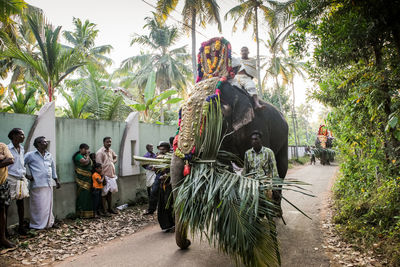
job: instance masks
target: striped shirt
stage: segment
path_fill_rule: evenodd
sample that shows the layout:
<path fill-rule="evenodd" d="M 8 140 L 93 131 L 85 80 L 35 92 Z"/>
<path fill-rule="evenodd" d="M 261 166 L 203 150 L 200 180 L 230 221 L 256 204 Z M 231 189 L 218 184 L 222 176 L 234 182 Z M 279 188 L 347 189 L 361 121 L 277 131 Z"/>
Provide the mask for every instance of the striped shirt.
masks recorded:
<path fill-rule="evenodd" d="M 275 158 L 274 154 L 272 150 L 266 147 L 262 147 L 258 153 L 252 148 L 246 151 L 244 161 L 244 168 L 242 173 L 243 175 L 255 172 L 257 176 L 266 176 L 269 178 L 279 177 Z"/>

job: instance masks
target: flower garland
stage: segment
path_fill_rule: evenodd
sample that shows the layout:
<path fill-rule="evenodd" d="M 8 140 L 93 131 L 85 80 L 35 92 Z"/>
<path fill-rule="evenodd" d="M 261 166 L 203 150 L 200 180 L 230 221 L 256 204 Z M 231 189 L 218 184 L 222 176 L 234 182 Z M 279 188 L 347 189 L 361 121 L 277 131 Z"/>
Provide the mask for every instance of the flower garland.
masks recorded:
<path fill-rule="evenodd" d="M 197 61 L 197 70 L 198 74 L 197 76 L 196 83 L 201 81 L 205 76 L 206 78 L 219 77 L 220 76 L 220 72 L 223 66 L 225 67 L 228 72 L 228 75 L 233 78 L 235 75 L 231 63 L 231 46 L 229 42 L 225 38 L 221 37 L 217 37 L 211 39 L 206 42 L 203 42 L 199 50 Z M 202 53 L 204 53 L 206 60 L 207 65 L 209 70 L 207 74 L 206 74 L 203 66 L 204 64 L 203 60 L 201 56 Z M 211 44 L 215 42 L 214 49 L 215 47 L 214 54 L 214 58 L 212 62 L 211 57 Z M 223 57 L 225 54 L 225 45 L 227 49 L 227 59 L 225 63 Z"/>
<path fill-rule="evenodd" d="M 225 67 L 228 72 L 228 74 L 232 79 L 235 75 L 232 66 L 231 49 L 231 45 L 225 38 L 221 37 L 211 38 L 208 42 L 203 42 L 199 50 L 198 57 L 198 75 L 196 81 L 196 83 L 200 82 L 206 75 L 206 78 L 219 77 L 221 68 Z M 179 112 L 178 128 L 176 134 L 173 145 L 174 154 L 186 162 L 184 169 L 184 176 L 190 174 L 190 167 L 189 162 L 192 158 L 195 152 L 195 146 L 189 154 L 184 154 L 178 147 L 178 142 L 179 132 L 181 124 L 182 118 L 182 109 L 180 109 Z M 202 129 L 205 124 L 206 114 L 208 110 L 210 103 L 220 97 L 222 84 L 227 81 L 227 76 L 221 76 L 216 86 L 215 93 L 212 95 L 206 97 L 206 103 L 203 107 L 203 114 L 204 118 L 200 126 L 199 134 L 201 135 Z M 201 56 L 202 53 L 204 53 L 206 58 L 209 71 L 207 75 L 204 74 L 203 60 Z M 211 44 L 215 42 L 215 46 L 214 57 L 213 62 L 211 62 Z M 223 58 L 225 54 L 225 45 L 227 49 L 227 58 L 225 62 Z M 224 45 L 221 50 L 222 43 Z"/>

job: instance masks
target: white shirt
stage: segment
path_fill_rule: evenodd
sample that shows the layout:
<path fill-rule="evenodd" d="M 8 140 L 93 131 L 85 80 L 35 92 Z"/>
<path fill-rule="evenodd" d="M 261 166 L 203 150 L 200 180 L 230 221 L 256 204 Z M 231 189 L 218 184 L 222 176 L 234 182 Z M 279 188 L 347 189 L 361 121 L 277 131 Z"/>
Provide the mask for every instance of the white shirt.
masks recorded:
<path fill-rule="evenodd" d="M 26 174 L 26 170 L 24 160 L 24 149 L 20 144 L 20 152 L 17 151 L 12 142 L 8 144 L 8 147 L 14 158 L 14 164 L 9 165 L 8 168 L 8 174 L 14 176 L 18 178 L 24 178 Z"/>

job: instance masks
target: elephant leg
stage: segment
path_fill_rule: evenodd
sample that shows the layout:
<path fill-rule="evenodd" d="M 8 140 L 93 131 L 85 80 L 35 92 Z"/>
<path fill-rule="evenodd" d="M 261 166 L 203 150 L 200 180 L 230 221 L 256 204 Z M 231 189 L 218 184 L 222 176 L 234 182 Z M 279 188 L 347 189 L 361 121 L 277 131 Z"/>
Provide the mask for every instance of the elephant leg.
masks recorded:
<path fill-rule="evenodd" d="M 281 148 L 276 155 L 276 159 L 278 172 L 280 179 L 284 179 L 286 175 L 288 167 L 288 150 L 287 145 Z M 274 190 L 273 193 L 273 199 L 278 206 L 279 207 L 281 206 L 282 192 L 282 190 Z M 279 208 L 278 212 L 278 216 L 281 216 L 282 212 L 280 208 Z"/>
<path fill-rule="evenodd" d="M 170 174 L 171 176 L 172 185 L 173 189 L 180 185 L 184 178 L 183 176 L 184 162 L 183 160 L 174 155 L 173 156 L 171 162 Z M 189 247 L 191 243 L 187 238 L 187 226 L 183 225 L 180 221 L 177 212 L 175 212 L 175 235 L 176 243 L 181 249 L 185 249 Z M 175 200 L 177 197 L 177 191 L 175 190 L 173 191 L 174 197 Z"/>

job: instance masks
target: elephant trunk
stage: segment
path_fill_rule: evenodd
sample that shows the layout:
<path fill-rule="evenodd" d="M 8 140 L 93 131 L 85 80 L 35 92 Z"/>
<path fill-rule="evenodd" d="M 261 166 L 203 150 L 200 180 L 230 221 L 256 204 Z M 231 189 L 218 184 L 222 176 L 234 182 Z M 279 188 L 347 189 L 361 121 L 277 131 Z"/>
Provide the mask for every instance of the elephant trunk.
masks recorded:
<path fill-rule="evenodd" d="M 173 156 L 171 162 L 170 172 L 173 190 L 177 187 L 182 183 L 184 178 L 183 173 L 184 165 L 184 161 L 178 157 L 174 155 Z M 175 231 L 175 235 L 176 243 L 181 249 L 185 249 L 189 247 L 191 243 L 187 238 L 187 226 L 186 226 L 180 222 L 179 217 L 177 212 L 175 212 L 175 225 L 176 223 Z M 177 191 L 175 190 L 173 191 L 174 197 L 175 200 L 177 197 Z"/>

